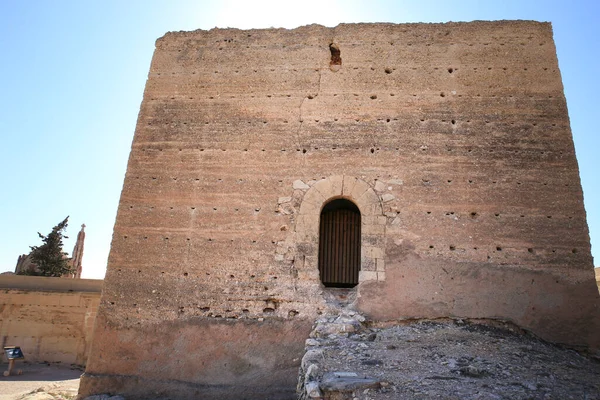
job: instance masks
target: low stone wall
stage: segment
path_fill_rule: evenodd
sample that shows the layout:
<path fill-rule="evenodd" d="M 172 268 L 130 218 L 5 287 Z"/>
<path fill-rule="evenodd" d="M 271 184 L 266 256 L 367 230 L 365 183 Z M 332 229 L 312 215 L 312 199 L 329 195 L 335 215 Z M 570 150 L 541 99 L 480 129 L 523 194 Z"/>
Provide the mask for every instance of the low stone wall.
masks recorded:
<path fill-rule="evenodd" d="M 26 360 L 37 362 L 43 361 L 85 365 L 90 350 L 94 324 L 103 284 L 102 280 L 56 278 L 8 275 L 0 277 L 0 336 L 3 346 L 20 346 L 24 353 Z"/>

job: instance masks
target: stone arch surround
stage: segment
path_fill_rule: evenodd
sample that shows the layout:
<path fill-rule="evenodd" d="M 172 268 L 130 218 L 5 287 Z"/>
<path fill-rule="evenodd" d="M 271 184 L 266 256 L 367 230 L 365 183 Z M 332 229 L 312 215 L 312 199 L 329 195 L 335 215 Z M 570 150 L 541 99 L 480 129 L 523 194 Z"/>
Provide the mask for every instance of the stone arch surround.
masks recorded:
<path fill-rule="evenodd" d="M 381 199 L 370 185 L 361 179 L 352 176 L 342 175 L 336 175 L 319 180 L 307 190 L 302 199 L 296 220 L 295 229 L 296 243 L 299 255 L 303 256 L 305 261 L 304 268 L 316 271 L 318 278 L 319 217 L 323 206 L 330 201 L 337 198 L 343 198 L 352 201 L 359 209 L 361 213 L 361 269 L 359 273 L 359 283 L 367 281 L 385 281 L 384 245 L 386 218 L 383 213 Z"/>

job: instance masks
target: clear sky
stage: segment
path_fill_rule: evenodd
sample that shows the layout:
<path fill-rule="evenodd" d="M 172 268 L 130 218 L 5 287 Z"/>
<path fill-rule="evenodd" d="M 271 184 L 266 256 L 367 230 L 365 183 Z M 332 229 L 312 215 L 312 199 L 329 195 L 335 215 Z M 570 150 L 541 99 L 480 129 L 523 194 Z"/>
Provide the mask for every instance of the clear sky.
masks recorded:
<path fill-rule="evenodd" d="M 105 270 L 116 212 L 137 117 L 156 39 L 171 31 L 234 27 L 243 29 L 277 27 L 291 28 L 312 23 L 333 26 L 343 22 L 436 22 L 509 19 L 528 19 L 552 22 L 582 181 L 593 250 L 596 261 L 600 255 L 600 136 L 598 132 L 600 109 L 600 1 L 461 0 L 457 1 L 350 1 L 305 0 L 301 1 L 154 1 L 150 0 L 52 1 L 2 0 L 0 4 L 0 223 L 0 272 L 14 269 L 18 255 L 29 252 L 29 246 L 41 244 L 36 232 L 46 234 L 66 216 L 70 214 L 65 250 L 71 253 L 80 224 L 87 224 L 84 258 L 84 278 L 103 278 Z"/>

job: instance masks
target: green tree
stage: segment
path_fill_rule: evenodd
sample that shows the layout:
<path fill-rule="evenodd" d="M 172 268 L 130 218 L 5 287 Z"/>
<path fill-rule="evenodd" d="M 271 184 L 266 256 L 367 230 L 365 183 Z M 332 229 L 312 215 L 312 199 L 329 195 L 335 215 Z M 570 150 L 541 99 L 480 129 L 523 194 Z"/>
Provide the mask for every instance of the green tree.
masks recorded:
<path fill-rule="evenodd" d="M 63 251 L 63 237 L 68 238 L 62 235 L 68 225 L 68 215 L 65 219 L 52 229 L 51 233 L 46 236 L 38 232 L 39 237 L 42 239 L 43 244 L 40 246 L 30 246 L 31 250 L 31 261 L 37 265 L 37 270 L 32 273 L 34 275 L 53 277 L 59 277 L 72 272 L 72 268 L 67 257 L 67 253 Z"/>

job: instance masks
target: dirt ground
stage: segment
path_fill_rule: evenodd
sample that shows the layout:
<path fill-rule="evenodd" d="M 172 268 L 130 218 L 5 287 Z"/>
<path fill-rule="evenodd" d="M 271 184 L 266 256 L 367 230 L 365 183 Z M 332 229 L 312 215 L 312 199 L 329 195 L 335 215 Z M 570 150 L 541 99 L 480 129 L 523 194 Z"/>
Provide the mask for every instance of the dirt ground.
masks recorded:
<path fill-rule="evenodd" d="M 60 364 L 32 363 L 21 361 L 17 361 L 13 370 L 13 375 L 6 377 L 0 375 L 0 400 L 70 400 L 76 397 L 79 384 L 79 380 L 80 376 L 83 372 L 80 368 L 76 367 L 65 366 Z M 1 371 L 6 371 L 9 364 L 5 361 L 0 365 Z M 22 370 L 22 375 L 15 374 L 18 369 Z"/>

